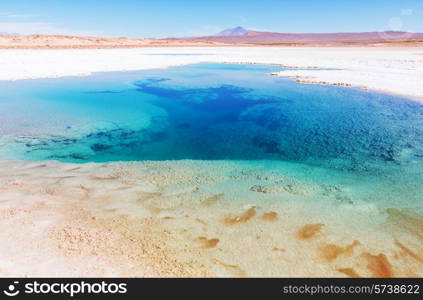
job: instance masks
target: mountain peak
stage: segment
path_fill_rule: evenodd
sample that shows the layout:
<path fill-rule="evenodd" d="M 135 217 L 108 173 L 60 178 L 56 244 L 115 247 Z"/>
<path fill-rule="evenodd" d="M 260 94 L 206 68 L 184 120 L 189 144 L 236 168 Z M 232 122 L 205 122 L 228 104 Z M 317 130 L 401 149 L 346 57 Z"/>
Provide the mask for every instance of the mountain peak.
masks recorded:
<path fill-rule="evenodd" d="M 237 27 L 226 29 L 218 33 L 217 36 L 240 36 L 244 35 L 248 33 L 248 30 L 240 26 L 237 26 Z"/>

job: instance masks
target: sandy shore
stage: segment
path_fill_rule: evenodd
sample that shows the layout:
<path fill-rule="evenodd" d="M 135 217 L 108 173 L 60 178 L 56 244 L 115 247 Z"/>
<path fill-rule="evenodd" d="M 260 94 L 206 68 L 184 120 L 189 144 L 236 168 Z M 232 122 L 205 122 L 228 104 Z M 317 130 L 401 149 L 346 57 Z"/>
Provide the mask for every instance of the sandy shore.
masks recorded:
<path fill-rule="evenodd" d="M 94 164 L 77 165 L 51 162 L 31 162 L 1 161 L 0 166 L 0 241 L 0 276 L 176 276 L 181 277 L 204 276 L 236 277 L 253 276 L 287 276 L 384 277 L 422 276 L 422 234 L 423 218 L 407 211 L 365 203 L 333 203 L 337 191 L 325 188 L 324 184 L 307 182 L 261 167 L 262 163 L 245 165 L 239 162 L 196 162 L 192 161 Z M 283 170 L 285 162 L 276 168 Z"/>
<path fill-rule="evenodd" d="M 57 35 L 0 35 L 0 49 L 96 49 L 151 47 L 180 47 L 178 46 L 191 47 L 201 46 L 205 47 L 226 45 L 224 43 L 204 40 L 182 39 L 177 39 L 171 38 L 165 39 L 143 38 L 133 38 L 121 37 L 115 38 L 93 37 Z"/>
<path fill-rule="evenodd" d="M 423 48 L 413 48 L 364 47 L 356 48 L 320 48 L 316 47 L 308 48 L 248 47 L 183 48 L 159 48 L 113 49 L 26 50 L 0 50 L 0 80 L 8 80 L 79 75 L 88 75 L 93 72 L 119 71 L 158 68 L 205 62 L 213 62 L 274 64 L 294 68 L 273 74 L 279 76 L 289 77 L 304 83 L 317 83 L 322 84 L 349 85 L 380 91 L 395 93 L 411 97 L 423 102 Z M 301 68 L 321 68 L 319 69 L 301 70 Z"/>

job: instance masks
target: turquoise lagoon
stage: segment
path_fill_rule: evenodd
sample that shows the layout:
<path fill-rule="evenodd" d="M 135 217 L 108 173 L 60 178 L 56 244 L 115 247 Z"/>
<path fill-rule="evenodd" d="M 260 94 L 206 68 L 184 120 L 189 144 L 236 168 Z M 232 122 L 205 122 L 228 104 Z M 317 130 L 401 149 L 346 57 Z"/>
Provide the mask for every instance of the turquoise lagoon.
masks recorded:
<path fill-rule="evenodd" d="M 269 72 L 281 70 L 279 67 L 255 65 L 199 64 L 158 70 L 100 73 L 85 77 L 73 77 L 0 82 L 0 158 L 30 160 L 54 160 L 73 163 L 127 161 L 205 160 L 210 161 L 236 161 L 242 164 L 251 164 L 309 181 L 324 181 L 330 186 L 343 186 L 345 202 L 364 201 L 420 210 L 423 191 L 423 105 L 402 97 L 350 88 L 299 84 L 292 80 L 269 76 Z"/>

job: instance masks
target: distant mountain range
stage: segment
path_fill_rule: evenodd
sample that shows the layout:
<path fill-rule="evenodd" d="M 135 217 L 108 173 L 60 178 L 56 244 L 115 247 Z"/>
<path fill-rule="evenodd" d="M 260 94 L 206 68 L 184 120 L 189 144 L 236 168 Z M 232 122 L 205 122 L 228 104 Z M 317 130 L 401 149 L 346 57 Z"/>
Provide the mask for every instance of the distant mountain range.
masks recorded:
<path fill-rule="evenodd" d="M 344 33 L 282 33 L 248 30 L 240 26 L 228 29 L 227 29 L 220 32 L 215 35 L 199 37 L 193 38 L 204 40 L 228 44 L 236 44 L 240 43 L 247 44 L 273 44 L 296 43 L 346 43 L 371 42 L 423 40 L 423 33 L 415 33 L 396 31 L 372 32 Z"/>
<path fill-rule="evenodd" d="M 228 29 L 211 36 L 207 36 L 186 38 L 164 38 L 160 39 L 148 38 L 129 38 L 123 37 L 115 38 L 93 37 L 58 35 L 45 35 L 41 34 L 27 35 L 22 35 L 4 32 L 0 32 L 0 49 L 41 49 L 86 48 L 125 48 L 148 47 L 164 47 L 197 46 L 205 47 L 218 46 L 342 46 L 404 46 L 423 47 L 423 33 L 414 33 L 394 31 L 376 32 L 348 33 L 281 33 L 249 30 L 240 26 Z"/>

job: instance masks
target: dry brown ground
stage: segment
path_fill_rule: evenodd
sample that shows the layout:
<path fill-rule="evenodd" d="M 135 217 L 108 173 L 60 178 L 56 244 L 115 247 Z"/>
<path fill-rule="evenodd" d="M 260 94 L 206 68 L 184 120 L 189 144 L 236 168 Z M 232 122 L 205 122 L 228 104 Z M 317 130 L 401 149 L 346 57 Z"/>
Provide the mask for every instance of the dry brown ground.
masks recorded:
<path fill-rule="evenodd" d="M 164 39 L 153 39 L 149 38 L 139 39 L 135 39 L 123 37 L 117 38 L 87 37 L 58 35 L 36 35 L 20 36 L 17 35 L 13 36 L 0 36 L 0 49 L 61 49 L 84 48 L 126 48 L 149 47 L 156 47 L 213 46 L 281 46 L 302 47 L 306 46 L 331 47 L 344 47 L 373 46 L 377 47 L 384 46 L 418 47 L 423 46 L 423 41 L 418 40 L 406 41 L 382 41 L 346 42 L 312 43 L 257 43 L 253 44 L 241 43 L 227 43 L 214 41 L 210 41 L 202 39 L 178 39 L 174 38 Z"/>

